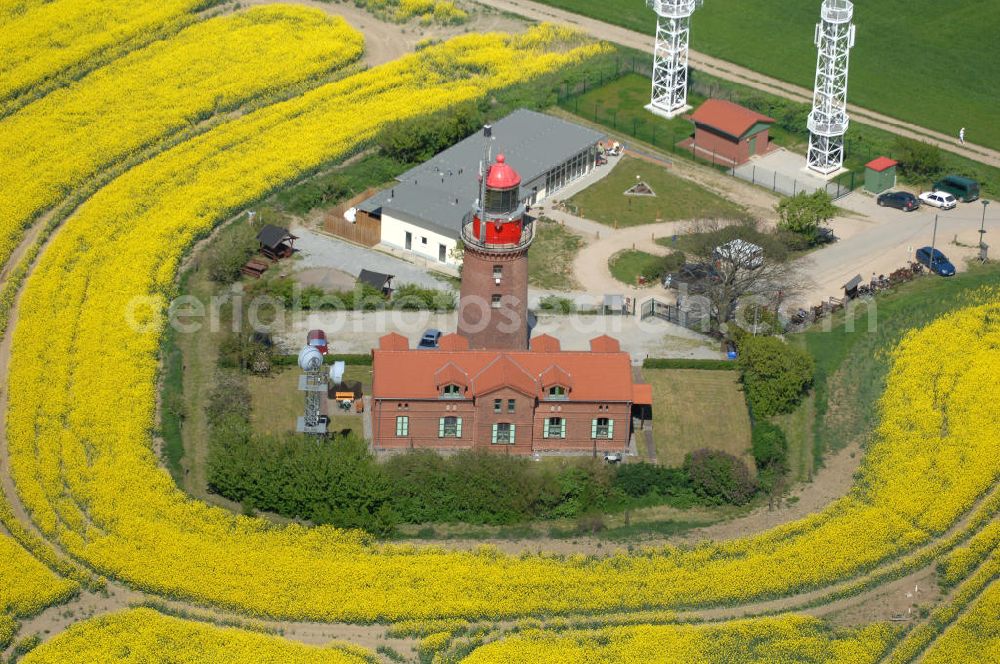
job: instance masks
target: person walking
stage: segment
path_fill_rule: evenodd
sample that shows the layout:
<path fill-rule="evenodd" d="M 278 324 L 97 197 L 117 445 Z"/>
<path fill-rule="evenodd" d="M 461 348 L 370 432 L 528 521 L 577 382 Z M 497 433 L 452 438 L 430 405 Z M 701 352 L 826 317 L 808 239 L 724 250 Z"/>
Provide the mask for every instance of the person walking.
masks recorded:
<path fill-rule="evenodd" d="M 966 130 L 963 126 L 960 130 L 959 135 L 959 139 L 961 144 L 964 145 L 965 143 L 965 136 Z"/>

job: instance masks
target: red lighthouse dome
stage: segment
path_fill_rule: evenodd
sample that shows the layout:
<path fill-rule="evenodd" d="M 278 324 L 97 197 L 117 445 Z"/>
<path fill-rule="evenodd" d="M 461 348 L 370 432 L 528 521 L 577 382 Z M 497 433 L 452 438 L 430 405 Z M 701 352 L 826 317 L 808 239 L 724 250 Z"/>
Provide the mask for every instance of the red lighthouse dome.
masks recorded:
<path fill-rule="evenodd" d="M 498 154 L 495 163 L 490 166 L 486 181 L 486 186 L 491 189 L 500 190 L 512 189 L 519 186 L 521 182 L 520 176 L 514 168 L 506 164 L 504 154 Z"/>

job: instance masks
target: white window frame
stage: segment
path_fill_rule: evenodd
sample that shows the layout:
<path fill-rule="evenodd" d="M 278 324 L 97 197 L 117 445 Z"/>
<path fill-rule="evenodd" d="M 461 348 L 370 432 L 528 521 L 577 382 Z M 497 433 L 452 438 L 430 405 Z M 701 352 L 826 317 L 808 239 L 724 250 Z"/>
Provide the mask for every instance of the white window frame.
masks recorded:
<path fill-rule="evenodd" d="M 396 416 L 396 437 L 407 437 L 409 434 L 409 416 Z"/>

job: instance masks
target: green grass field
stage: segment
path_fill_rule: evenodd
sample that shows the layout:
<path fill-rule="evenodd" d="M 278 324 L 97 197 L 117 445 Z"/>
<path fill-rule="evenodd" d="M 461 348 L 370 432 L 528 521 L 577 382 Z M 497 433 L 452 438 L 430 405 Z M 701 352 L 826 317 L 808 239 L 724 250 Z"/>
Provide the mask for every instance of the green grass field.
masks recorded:
<path fill-rule="evenodd" d="M 248 386 L 252 399 L 251 421 L 255 430 L 262 434 L 279 435 L 294 432 L 297 418 L 302 413 L 304 406 L 303 393 L 298 391 L 298 378 L 300 373 L 297 369 L 288 368 L 274 372 L 269 376 L 248 376 Z M 363 433 L 362 417 L 358 414 L 341 414 L 335 403 L 329 402 L 329 413 L 331 421 L 330 430 L 337 432 L 349 429 L 359 434 Z M 371 367 L 348 365 L 345 371 L 345 380 L 361 380 L 366 395 L 371 392 Z"/>
<path fill-rule="evenodd" d="M 570 291 L 578 287 L 573 275 L 573 263 L 584 241 L 582 236 L 549 219 L 541 218 L 535 221 L 535 235 L 532 245 L 533 257 L 529 257 L 529 284 L 534 287 L 551 290 Z"/>
<path fill-rule="evenodd" d="M 655 268 L 664 261 L 663 257 L 636 250 L 627 250 L 616 253 L 609 261 L 609 266 L 612 276 L 619 281 L 630 286 L 636 286 L 638 282 L 638 276 Z M 647 285 L 657 285 L 653 283 Z"/>
<path fill-rule="evenodd" d="M 744 460 L 751 472 L 755 472 L 750 446 L 751 426 L 738 372 L 689 369 L 642 369 L 643 379 L 653 386 L 653 430 L 658 463 L 668 466 L 681 466 L 687 453 L 704 448 L 722 450 Z"/>
<path fill-rule="evenodd" d="M 693 183 L 671 174 L 663 166 L 625 156 L 607 176 L 569 199 L 568 204 L 576 208 L 580 216 L 608 225 L 622 227 L 676 220 L 721 218 L 728 219 L 745 217 L 745 213 L 740 207 Z M 650 185 L 656 196 L 626 196 L 624 192 L 636 184 L 638 180 Z"/>
<path fill-rule="evenodd" d="M 962 0 L 944 5 L 930 0 L 880 0 L 854 3 L 858 42 L 851 56 L 849 101 L 876 111 L 952 135 L 965 125 L 969 141 L 1000 149 L 1000 124 L 995 121 L 996 90 L 1000 88 L 1000 41 L 994 37 L 1000 30 L 1000 14 L 991 0 Z M 709 0 L 692 18 L 692 48 L 811 89 L 816 59 L 813 26 L 819 21 L 819 0 Z M 655 17 L 642 0 L 539 0 L 544 3 L 653 35 Z"/>

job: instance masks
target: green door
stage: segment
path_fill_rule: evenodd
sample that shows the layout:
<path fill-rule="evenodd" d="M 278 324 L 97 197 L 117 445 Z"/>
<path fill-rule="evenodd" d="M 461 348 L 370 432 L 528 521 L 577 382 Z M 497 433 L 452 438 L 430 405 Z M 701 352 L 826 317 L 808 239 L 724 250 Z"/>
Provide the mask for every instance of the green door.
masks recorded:
<path fill-rule="evenodd" d="M 752 156 L 756 154 L 756 150 L 757 136 L 755 135 L 749 139 L 749 154 Z"/>

